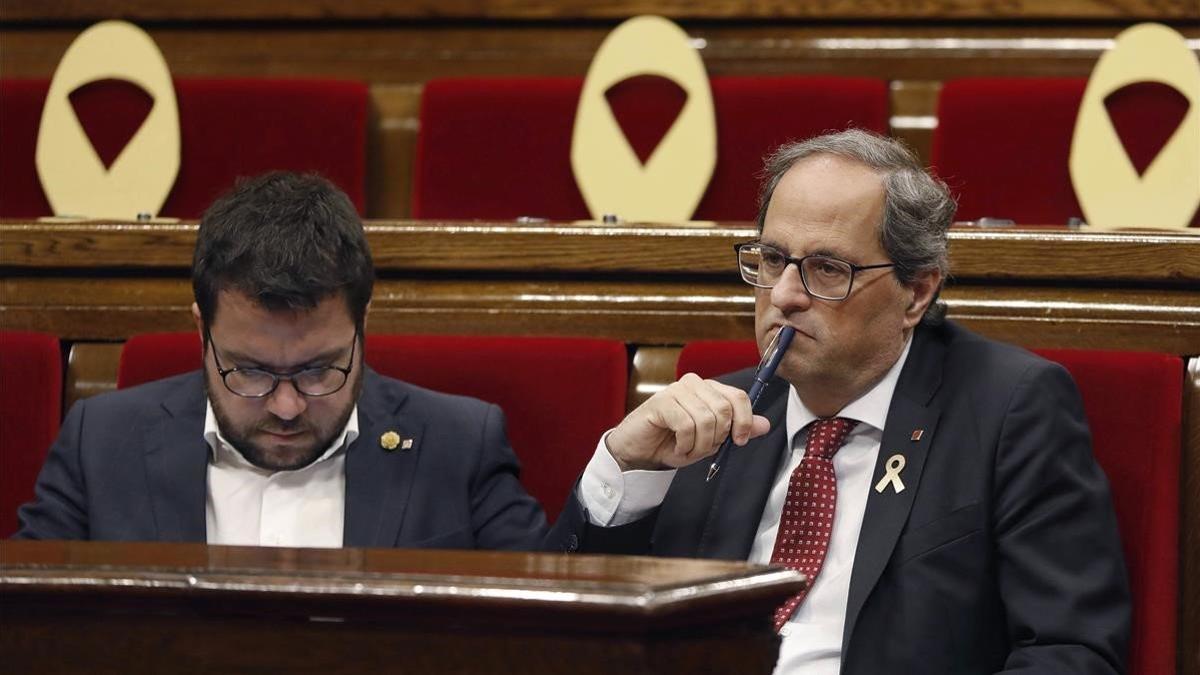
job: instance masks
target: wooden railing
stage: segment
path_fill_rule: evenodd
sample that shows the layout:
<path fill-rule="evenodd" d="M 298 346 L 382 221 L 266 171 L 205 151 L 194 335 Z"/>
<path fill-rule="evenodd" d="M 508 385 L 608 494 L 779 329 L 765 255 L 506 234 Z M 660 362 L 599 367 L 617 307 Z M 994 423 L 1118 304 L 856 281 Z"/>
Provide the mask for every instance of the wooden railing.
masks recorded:
<path fill-rule="evenodd" d="M 545 673 L 771 673 L 779 645 L 769 623 L 775 607 L 803 586 L 803 576 L 793 571 L 730 562 L 463 551 L 253 548 L 158 543 L 0 542 L 0 657 L 7 672 L 67 673 L 313 671 L 327 673 L 402 672 Z"/>

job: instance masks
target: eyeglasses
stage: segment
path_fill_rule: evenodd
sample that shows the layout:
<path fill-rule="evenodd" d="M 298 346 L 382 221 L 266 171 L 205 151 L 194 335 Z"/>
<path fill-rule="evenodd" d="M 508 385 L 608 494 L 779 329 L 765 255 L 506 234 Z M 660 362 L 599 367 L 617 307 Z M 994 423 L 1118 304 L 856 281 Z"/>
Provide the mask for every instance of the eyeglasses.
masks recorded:
<path fill-rule="evenodd" d="M 856 272 L 867 270 L 894 267 L 894 263 L 860 266 L 827 255 L 810 255 L 795 259 L 775 247 L 757 242 L 734 245 L 742 278 L 746 283 L 759 288 L 772 288 L 777 284 L 789 265 L 794 264 L 798 267 L 802 283 L 807 293 L 813 297 L 831 301 L 845 300 L 850 294 Z"/>
<path fill-rule="evenodd" d="M 356 328 L 347 367 L 329 366 L 306 368 L 290 373 L 278 373 L 262 368 L 245 368 L 237 367 L 226 369 L 222 367 L 217 352 L 217 348 L 206 328 L 207 342 L 211 344 L 215 364 L 226 388 L 235 395 L 246 398 L 263 398 L 269 396 L 278 386 L 281 380 L 289 380 L 297 392 L 305 396 L 318 397 L 334 394 L 345 385 L 352 369 L 359 333 Z"/>

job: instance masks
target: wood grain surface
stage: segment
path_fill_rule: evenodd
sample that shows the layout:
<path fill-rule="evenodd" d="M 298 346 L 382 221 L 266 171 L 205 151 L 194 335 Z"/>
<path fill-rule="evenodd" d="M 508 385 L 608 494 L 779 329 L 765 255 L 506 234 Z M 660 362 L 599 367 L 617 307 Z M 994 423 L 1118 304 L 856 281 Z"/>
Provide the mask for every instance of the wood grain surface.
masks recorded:
<path fill-rule="evenodd" d="M 302 549 L 208 546 L 198 544 L 0 541 L 0 654 L 13 672 L 91 672 L 130 672 L 131 659 L 137 659 L 137 672 L 357 672 L 518 673 L 691 673 L 770 673 L 779 644 L 769 625 L 774 608 L 805 583 L 798 573 L 742 563 L 543 553 L 362 549 Z"/>
<path fill-rule="evenodd" d="M 528 224 L 502 222 L 368 221 L 365 228 L 380 275 L 416 271 L 507 272 L 525 275 L 544 273 L 690 275 L 737 278 L 732 245 L 756 238 L 754 227 L 745 223 L 678 225 L 607 225 L 562 223 Z M 1135 230 L 1116 232 L 1071 231 L 1063 228 L 985 229 L 956 225 L 950 232 L 951 273 L 955 279 L 1074 280 L 1147 283 L 1186 287 L 1200 283 L 1200 231 Z M 0 267 L 18 269 L 122 268 L 171 271 L 190 268 L 196 233 L 196 223 L 154 224 L 104 222 L 48 223 L 0 221 Z"/>
<path fill-rule="evenodd" d="M 506 19 L 539 20 L 609 19 L 652 13 L 676 19 L 788 19 L 1083 19 L 1200 18 L 1200 9 L 1186 0 L 1010 0 L 1002 3 L 991 0 L 877 0 L 868 4 L 851 0 L 686 0 L 554 0 L 345 0 L 335 3 L 312 0 L 259 0 L 250 3 L 233 0 L 62 0 L 50 3 L 33 0 L 7 0 L 2 6 L 0 21 L 90 21 L 117 16 L 140 21 L 181 21 L 300 20 L 323 21 L 375 19 L 439 20 L 452 19 Z"/>

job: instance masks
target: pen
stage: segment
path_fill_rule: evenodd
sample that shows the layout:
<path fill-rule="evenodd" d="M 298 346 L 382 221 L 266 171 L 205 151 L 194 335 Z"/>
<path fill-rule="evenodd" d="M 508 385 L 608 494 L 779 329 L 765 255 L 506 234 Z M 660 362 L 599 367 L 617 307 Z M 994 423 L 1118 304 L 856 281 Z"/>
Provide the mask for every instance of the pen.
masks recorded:
<path fill-rule="evenodd" d="M 754 375 L 754 380 L 748 393 L 752 410 L 766 387 L 767 382 L 771 379 L 794 337 L 795 328 L 785 325 L 778 330 L 765 351 Z M 706 482 L 710 481 L 719 472 L 722 461 L 733 445 L 732 433 L 729 435 L 720 447 L 707 473 Z"/>

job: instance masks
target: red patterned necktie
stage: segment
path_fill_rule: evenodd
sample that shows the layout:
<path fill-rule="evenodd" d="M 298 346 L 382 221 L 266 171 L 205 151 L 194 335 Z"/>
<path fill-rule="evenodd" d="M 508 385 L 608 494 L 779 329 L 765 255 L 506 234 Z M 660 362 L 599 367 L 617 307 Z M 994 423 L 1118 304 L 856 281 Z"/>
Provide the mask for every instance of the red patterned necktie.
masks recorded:
<path fill-rule="evenodd" d="M 791 475 L 772 556 L 771 563 L 802 572 L 809 579 L 809 586 L 775 610 L 774 624 L 776 633 L 782 628 L 802 601 L 816 579 L 825 559 L 832 531 L 837 493 L 836 478 L 832 459 L 846 437 L 859 422 L 842 418 L 823 418 L 810 424 L 804 456 Z"/>

